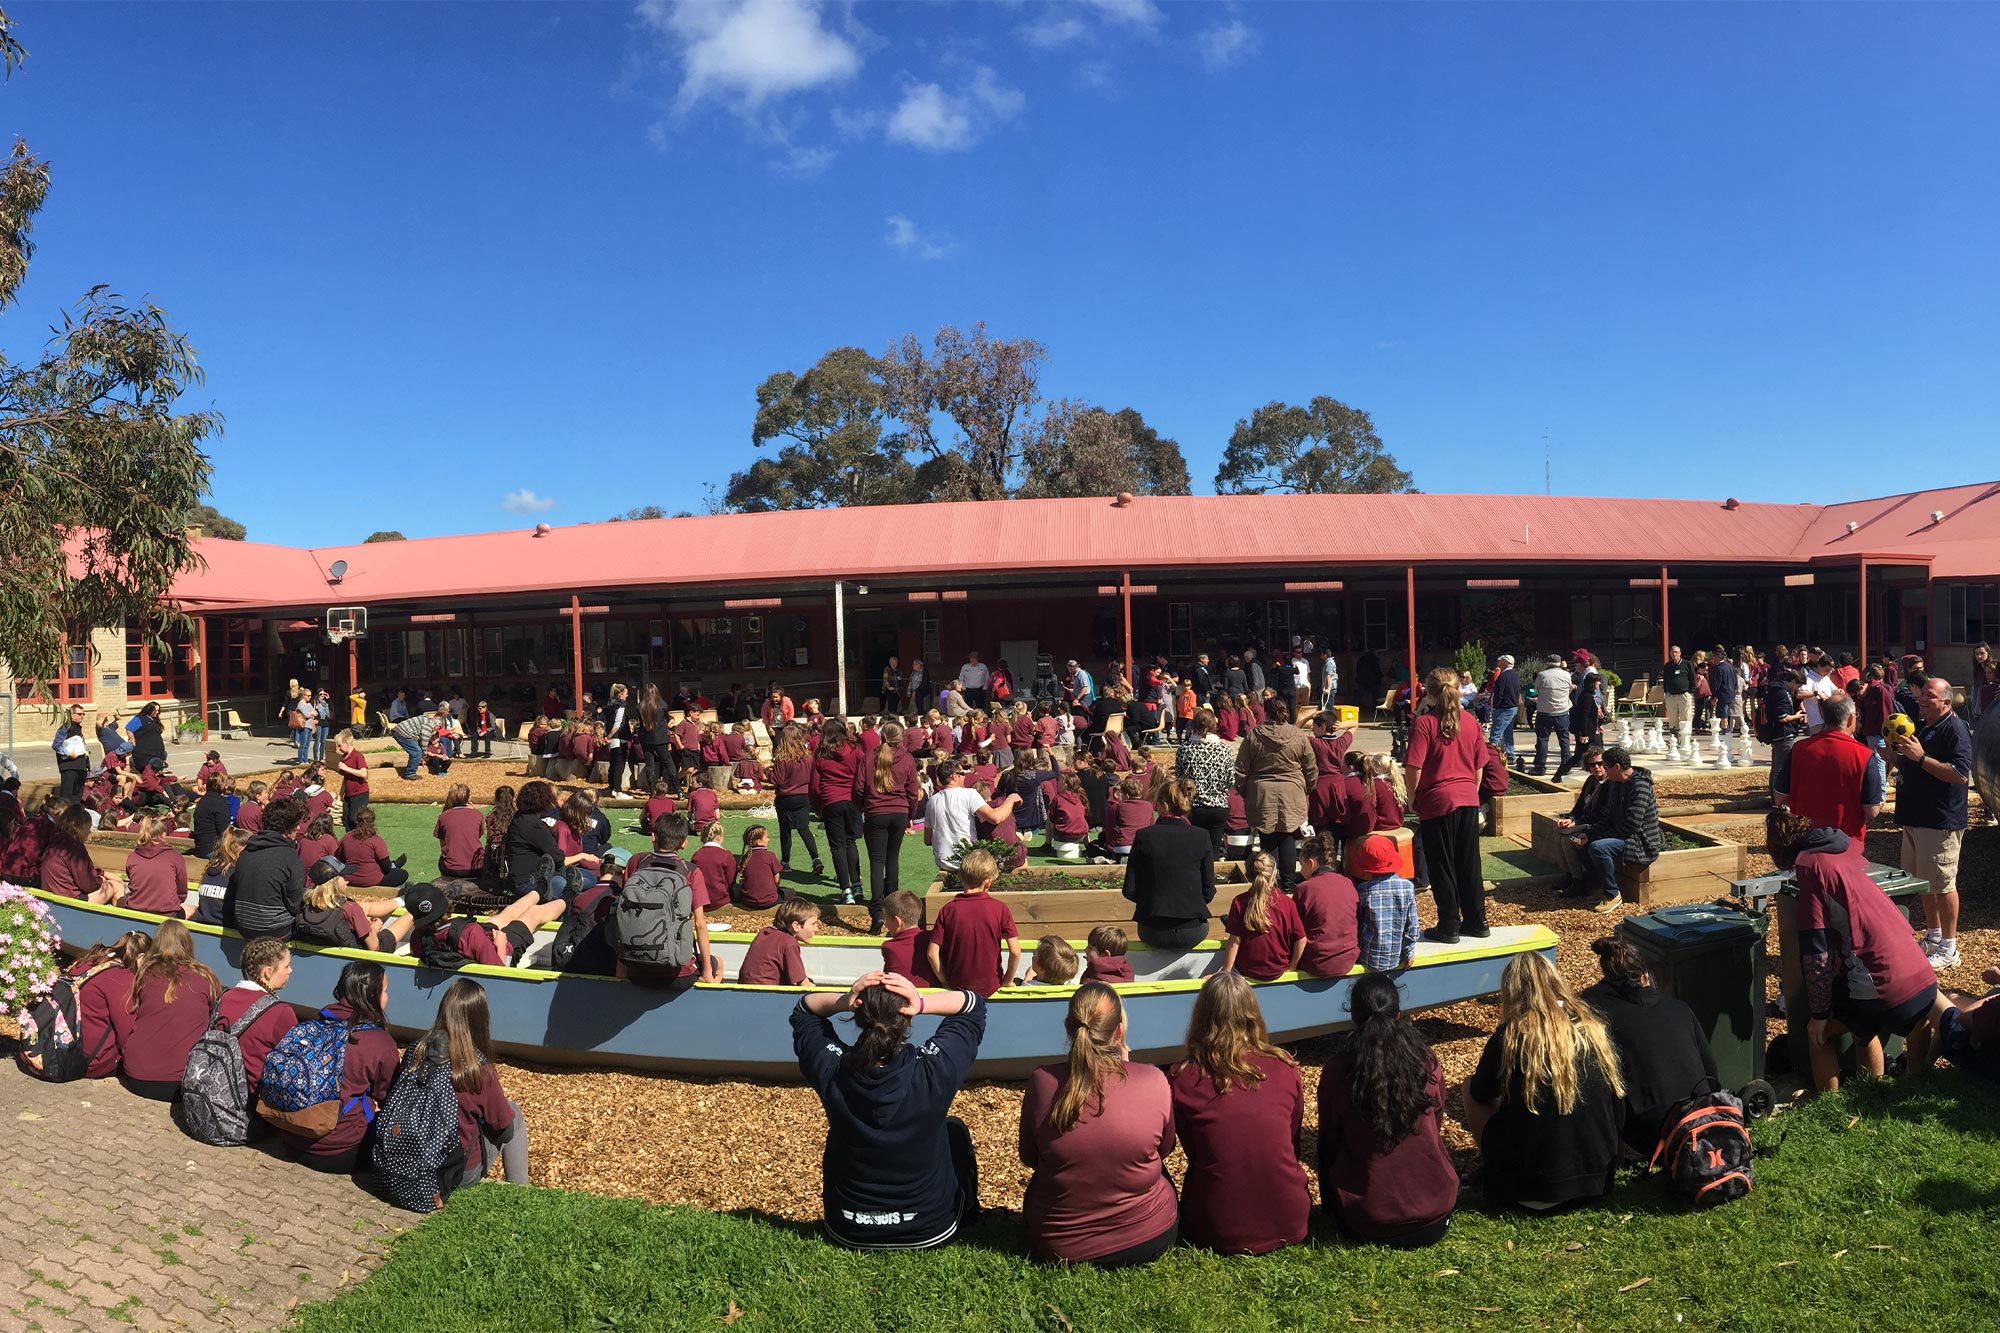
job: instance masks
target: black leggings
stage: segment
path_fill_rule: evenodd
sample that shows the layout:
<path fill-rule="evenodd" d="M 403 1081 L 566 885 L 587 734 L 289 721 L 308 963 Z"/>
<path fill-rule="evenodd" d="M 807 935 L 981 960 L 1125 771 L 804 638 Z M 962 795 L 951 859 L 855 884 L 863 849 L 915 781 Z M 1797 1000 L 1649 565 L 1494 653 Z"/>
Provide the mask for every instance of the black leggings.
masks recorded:
<path fill-rule="evenodd" d="M 1175 1245 L 1178 1239 L 1178 1220 L 1176 1219 L 1167 1229 L 1152 1239 L 1106 1255 L 1083 1261 L 1096 1269 L 1110 1269 L 1145 1265 L 1157 1260 Z"/>
<path fill-rule="evenodd" d="M 867 814 L 864 822 L 865 836 L 869 858 L 869 872 L 868 881 L 871 918 L 881 920 L 885 896 L 900 889 L 899 864 L 903 838 L 909 823 L 909 817 L 902 813 Z"/>
<path fill-rule="evenodd" d="M 803 794 L 778 795 L 775 802 L 780 834 L 780 860 L 787 869 L 790 865 L 792 837 L 795 831 L 803 841 L 805 849 L 816 867 L 820 862 L 819 850 L 811 829 L 809 797 Z"/>
<path fill-rule="evenodd" d="M 830 857 L 838 887 L 844 892 L 860 886 L 861 876 L 858 844 L 862 835 L 862 818 L 858 807 L 849 800 L 828 805 L 821 813 Z"/>
<path fill-rule="evenodd" d="M 1214 859 L 1219 862 L 1225 859 L 1225 834 L 1228 817 L 1228 806 L 1215 807 L 1196 805 L 1190 811 L 1190 820 L 1193 825 L 1206 831 L 1211 839 Z"/>
<path fill-rule="evenodd" d="M 409 871 L 403 866 L 385 865 L 382 869 L 382 876 L 378 883 L 379 887 L 390 888 L 399 888 L 409 883 Z"/>
<path fill-rule="evenodd" d="M 1477 805 L 1456 807 L 1440 817 L 1420 819 L 1418 835 L 1424 846 L 1432 890 L 1438 909 L 1438 930 L 1450 934 L 1486 927 L 1486 916 L 1478 837 L 1479 813 Z"/>
<path fill-rule="evenodd" d="M 1258 834 L 1258 842 L 1261 849 L 1272 854 L 1276 863 L 1279 885 L 1288 893 L 1297 884 L 1297 831 Z"/>
<path fill-rule="evenodd" d="M 1175 950 L 1190 949 L 1207 938 L 1209 927 L 1208 920 L 1166 921 L 1154 919 L 1135 920 L 1140 941 L 1158 949 Z"/>
<path fill-rule="evenodd" d="M 628 751 L 623 745 L 609 749 L 608 757 L 608 789 L 615 794 L 624 790 L 624 782 L 628 756 Z"/>

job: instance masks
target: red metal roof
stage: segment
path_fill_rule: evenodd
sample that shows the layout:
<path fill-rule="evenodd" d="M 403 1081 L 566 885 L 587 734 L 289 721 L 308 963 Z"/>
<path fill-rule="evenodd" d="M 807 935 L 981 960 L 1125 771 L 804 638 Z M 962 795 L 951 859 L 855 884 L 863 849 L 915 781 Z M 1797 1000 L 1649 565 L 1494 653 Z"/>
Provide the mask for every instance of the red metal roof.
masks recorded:
<path fill-rule="evenodd" d="M 367 604 L 604 587 L 756 585 L 918 576 L 941 583 L 1009 570 L 1066 573 L 1164 572 L 1201 567 L 1266 567 L 1337 576 L 1342 566 L 1452 563 L 1505 567 L 1538 564 L 1791 564 L 1854 553 L 1938 556 L 1937 577 L 2000 573 L 2000 483 L 1831 506 L 1744 504 L 1732 509 L 1717 501 L 1549 496 L 1393 495 L 1140 497 L 1123 509 L 1107 499 L 1030 500 L 795 511 L 601 523 L 378 543 L 311 550 L 206 540 L 199 545 L 211 567 L 185 579 L 182 595 L 204 606 Z M 338 559 L 349 564 L 341 586 L 328 587 L 323 571 Z M 1944 523 L 1931 525 L 1930 510 L 1946 510 Z"/>

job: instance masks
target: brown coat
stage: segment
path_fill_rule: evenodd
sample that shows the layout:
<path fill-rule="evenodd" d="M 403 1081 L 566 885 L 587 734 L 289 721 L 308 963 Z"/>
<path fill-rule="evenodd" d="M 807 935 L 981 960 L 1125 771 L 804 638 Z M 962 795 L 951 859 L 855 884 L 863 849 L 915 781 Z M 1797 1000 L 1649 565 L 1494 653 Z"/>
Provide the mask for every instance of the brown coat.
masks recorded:
<path fill-rule="evenodd" d="M 1258 833 L 1296 832 L 1308 819 L 1308 794 L 1318 779 L 1318 766 L 1308 737 L 1295 726 L 1268 722 L 1255 727 L 1239 746 L 1236 762 L 1238 788 L 1243 795 L 1249 830 Z"/>

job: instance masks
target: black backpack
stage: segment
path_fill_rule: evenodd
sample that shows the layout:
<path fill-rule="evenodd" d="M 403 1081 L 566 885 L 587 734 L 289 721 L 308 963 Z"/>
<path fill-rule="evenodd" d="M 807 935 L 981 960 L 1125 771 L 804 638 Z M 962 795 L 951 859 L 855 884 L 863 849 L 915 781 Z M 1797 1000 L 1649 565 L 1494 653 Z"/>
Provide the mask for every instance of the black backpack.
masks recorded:
<path fill-rule="evenodd" d="M 563 918 L 550 954 L 549 968 L 566 973 L 611 977 L 616 975 L 616 959 L 607 936 L 606 921 L 616 902 L 608 894 L 605 900 L 594 903 L 587 910 L 572 905 Z"/>
<path fill-rule="evenodd" d="M 1673 1110 L 1666 1118 L 1651 1167 L 1667 1171 L 1677 1192 L 1698 1204 L 1715 1204 L 1739 1198 L 1751 1191 L 1754 1153 L 1741 1099 L 1725 1090 L 1693 1097 Z"/>
<path fill-rule="evenodd" d="M 80 987 L 87 979 L 112 963 L 108 962 L 86 974 L 64 973 L 54 982 L 48 995 L 31 1008 L 20 1022 L 17 1061 L 24 1071 L 46 1082 L 59 1083 L 81 1079 L 113 1033 L 109 1023 L 93 1048 L 87 1050 L 82 1046 L 79 1001 Z"/>
<path fill-rule="evenodd" d="M 456 971 L 474 961 L 460 950 L 459 946 L 464 930 L 477 922 L 471 917 L 460 917 L 445 923 L 441 923 L 416 943 L 416 952 L 422 966 L 438 971 Z"/>
<path fill-rule="evenodd" d="M 678 971 L 694 960 L 693 904 L 691 887 L 683 864 L 676 857 L 654 860 L 629 873 L 616 904 L 604 926 L 609 948 L 618 960 L 653 970 Z"/>

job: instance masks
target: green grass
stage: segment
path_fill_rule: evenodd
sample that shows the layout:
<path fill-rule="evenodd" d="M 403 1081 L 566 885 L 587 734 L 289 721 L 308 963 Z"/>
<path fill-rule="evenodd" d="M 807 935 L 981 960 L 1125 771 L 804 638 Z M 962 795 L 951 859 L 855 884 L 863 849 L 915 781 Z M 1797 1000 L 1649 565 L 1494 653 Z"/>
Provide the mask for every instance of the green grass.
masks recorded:
<path fill-rule="evenodd" d="M 1783 1140 L 1780 1152 L 1757 1162 L 1758 1185 L 1750 1197 L 1708 1211 L 1686 1211 L 1654 1181 L 1625 1180 L 1604 1205 L 1548 1219 L 1462 1208 L 1447 1238 L 1431 1249 L 1405 1253 L 1343 1243 L 1319 1222 L 1305 1245 L 1260 1258 L 1225 1258 L 1181 1247 L 1145 1270 L 1113 1273 L 1039 1265 L 1025 1257 L 1018 1215 L 989 1216 L 961 1243 L 930 1255 L 854 1255 L 825 1245 L 809 1225 L 493 1184 L 477 1186 L 394 1242 L 388 1263 L 359 1287 L 294 1316 L 299 1333 L 399 1333 L 415 1319 L 429 1329 L 714 1329 L 737 1309 L 733 1329 L 931 1329 L 945 1327 L 1022 1330 L 1344 1328 L 1357 1323 L 1392 1329 L 1795 1330 L 1802 1326 L 1958 1330 L 1985 1326 L 2000 1265 L 1989 1238 L 2000 1213 L 2000 1094 L 1946 1073 L 1826 1097 L 1759 1127 L 1760 1144 Z"/>

